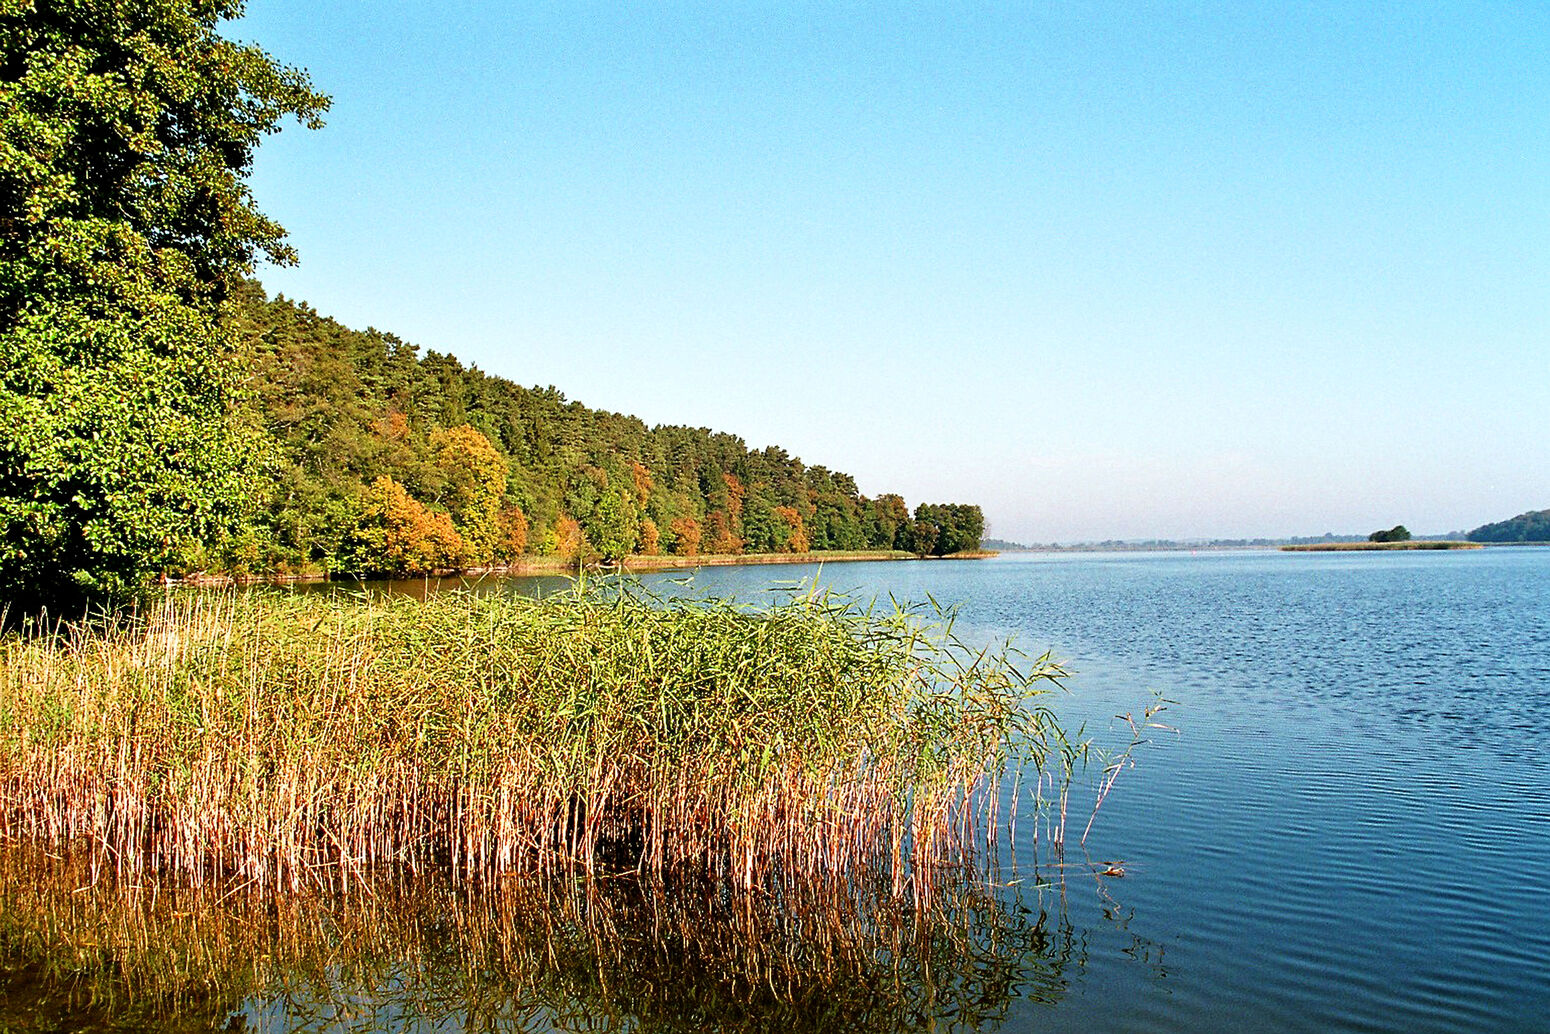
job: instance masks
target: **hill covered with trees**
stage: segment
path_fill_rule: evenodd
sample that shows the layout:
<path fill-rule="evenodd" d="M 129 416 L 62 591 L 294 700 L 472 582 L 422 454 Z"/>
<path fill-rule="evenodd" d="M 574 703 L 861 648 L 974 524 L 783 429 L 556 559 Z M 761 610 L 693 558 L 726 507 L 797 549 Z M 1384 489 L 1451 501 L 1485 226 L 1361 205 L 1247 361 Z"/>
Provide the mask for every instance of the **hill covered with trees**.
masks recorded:
<path fill-rule="evenodd" d="M 284 297 L 271 299 L 252 282 L 236 298 L 234 329 L 250 361 L 254 422 L 266 430 L 268 459 L 259 510 L 243 530 L 207 559 L 210 565 L 237 571 L 397 574 L 508 563 L 526 555 L 615 558 L 631 554 L 721 554 L 893 549 L 939 555 L 978 547 L 985 523 L 978 506 L 924 503 L 912 513 L 899 495 L 862 496 L 852 476 L 799 460 L 776 446 L 755 450 L 733 435 L 683 426 L 648 426 L 638 418 L 585 407 L 552 388 L 525 387 L 376 330 L 356 331 Z"/>
<path fill-rule="evenodd" d="M 1550 509 L 1526 512 L 1508 520 L 1484 525 L 1473 530 L 1467 536 L 1470 541 L 1486 543 L 1521 542 L 1550 542 Z"/>

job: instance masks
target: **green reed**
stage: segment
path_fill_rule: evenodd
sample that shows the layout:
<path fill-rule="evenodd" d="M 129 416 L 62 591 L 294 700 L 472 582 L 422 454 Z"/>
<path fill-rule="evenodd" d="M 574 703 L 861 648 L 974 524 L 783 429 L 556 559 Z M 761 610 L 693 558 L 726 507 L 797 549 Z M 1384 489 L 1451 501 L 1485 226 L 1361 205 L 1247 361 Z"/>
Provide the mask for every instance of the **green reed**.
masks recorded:
<path fill-rule="evenodd" d="M 450 593 L 419 601 L 261 592 L 176 594 L 145 612 L 0 639 L 0 834 L 91 849 L 116 871 L 289 885 L 346 883 L 383 866 L 484 878 L 503 872 L 635 871 L 655 879 L 694 870 L 743 888 L 781 888 L 816 874 L 885 873 L 895 893 L 927 896 L 942 869 L 965 864 L 999 830 L 997 783 L 1018 765 L 1040 769 L 1063 738 L 1040 697 L 1064 673 L 1048 659 L 966 647 L 935 614 L 909 608 L 864 608 L 849 598 L 807 593 L 757 610 L 714 599 L 656 597 L 634 583 L 611 583 L 535 599 Z"/>

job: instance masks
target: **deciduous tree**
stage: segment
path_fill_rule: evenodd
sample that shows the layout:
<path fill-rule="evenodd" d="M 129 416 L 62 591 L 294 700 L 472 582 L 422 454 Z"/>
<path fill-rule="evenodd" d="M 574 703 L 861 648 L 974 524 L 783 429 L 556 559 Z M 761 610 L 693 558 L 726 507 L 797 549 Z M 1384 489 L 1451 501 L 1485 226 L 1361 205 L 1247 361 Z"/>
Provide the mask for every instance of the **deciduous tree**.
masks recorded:
<path fill-rule="evenodd" d="M 434 462 L 440 473 L 443 486 L 440 502 L 446 506 L 465 542 L 470 563 L 477 565 L 487 564 L 493 559 L 500 538 L 499 519 L 507 481 L 507 462 L 483 434 L 466 424 L 455 428 L 438 430 L 430 435 L 430 444 Z"/>
<path fill-rule="evenodd" d="M 600 555 L 606 560 L 618 560 L 633 552 L 639 540 L 639 520 L 633 498 L 618 491 L 607 491 L 599 500 L 587 524 L 587 538 Z"/>
<path fill-rule="evenodd" d="M 920 504 L 916 509 L 912 534 L 914 551 L 921 554 L 945 555 L 978 549 L 983 535 L 984 519 L 980 506 L 965 504 Z"/>
<path fill-rule="evenodd" d="M 521 557 L 526 550 L 528 542 L 529 523 L 521 507 L 511 506 L 501 510 L 497 522 L 497 541 L 494 559 L 503 563 L 510 563 Z"/>
<path fill-rule="evenodd" d="M 652 556 L 659 554 L 661 547 L 659 530 L 655 522 L 649 517 L 642 517 L 640 526 L 641 534 L 640 551 L 643 555 Z"/>
<path fill-rule="evenodd" d="M 290 115 L 315 126 L 327 104 L 301 72 L 279 65 L 257 47 L 231 42 L 217 30 L 242 9 L 234 0 L 135 3 L 94 0 L 0 0 L 0 415 L 0 596 L 25 606 L 121 596 L 158 571 L 174 567 L 232 523 L 252 488 L 249 430 L 237 416 L 238 380 L 221 308 L 229 292 L 260 255 L 287 262 L 282 228 L 256 210 L 245 181 L 256 144 Z"/>
<path fill-rule="evenodd" d="M 552 534 L 553 542 L 552 551 L 554 555 L 573 560 L 580 558 L 584 552 L 586 541 L 580 524 L 574 518 L 562 513 L 555 521 Z"/>
<path fill-rule="evenodd" d="M 727 513 L 723 510 L 716 510 L 706 515 L 704 531 L 710 553 L 720 555 L 735 554 L 741 551 L 742 541 L 733 532 Z"/>
<path fill-rule="evenodd" d="M 702 530 L 698 521 L 691 517 L 682 517 L 673 520 L 670 525 L 674 538 L 672 553 L 681 556 L 694 556 L 699 554 L 702 542 Z"/>
<path fill-rule="evenodd" d="M 786 552 L 799 553 L 808 552 L 810 544 L 803 520 L 799 511 L 793 507 L 782 506 L 776 508 L 775 512 L 785 524 L 787 533 L 782 549 Z"/>
<path fill-rule="evenodd" d="M 431 510 L 413 498 L 402 485 L 390 478 L 380 477 L 373 483 L 365 512 L 350 542 L 350 562 L 355 572 L 364 575 L 410 576 L 463 567 L 467 562 L 466 546 L 448 514 Z"/>

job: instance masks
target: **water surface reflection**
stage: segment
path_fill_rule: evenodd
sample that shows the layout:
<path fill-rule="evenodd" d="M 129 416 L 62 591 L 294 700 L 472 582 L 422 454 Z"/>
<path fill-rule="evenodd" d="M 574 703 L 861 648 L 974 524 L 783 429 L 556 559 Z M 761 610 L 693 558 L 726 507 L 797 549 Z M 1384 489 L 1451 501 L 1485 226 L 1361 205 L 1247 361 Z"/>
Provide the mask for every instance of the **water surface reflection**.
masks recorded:
<path fill-rule="evenodd" d="M 0 854 L 0 1029 L 20 1031 L 224 1030 L 273 1032 L 376 1031 L 887 1031 L 995 1029 L 1017 1002 L 1057 1003 L 1086 959 L 1085 938 L 1067 917 L 1061 892 L 1031 875 L 1012 888 L 963 879 L 925 907 L 896 902 L 883 886 L 812 886 L 742 895 L 697 878 L 661 887 L 631 877 L 555 883 L 510 879 L 477 889 L 437 880 L 384 879 L 349 893 L 268 894 L 250 890 L 124 885 L 93 865 L 11 845 Z"/>

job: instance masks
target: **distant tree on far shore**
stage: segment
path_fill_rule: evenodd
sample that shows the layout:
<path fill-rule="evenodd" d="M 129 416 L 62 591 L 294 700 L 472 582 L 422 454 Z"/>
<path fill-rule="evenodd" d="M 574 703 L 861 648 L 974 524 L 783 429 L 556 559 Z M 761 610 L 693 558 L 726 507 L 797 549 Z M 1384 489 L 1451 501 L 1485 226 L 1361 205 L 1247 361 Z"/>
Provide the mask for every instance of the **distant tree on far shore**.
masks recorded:
<path fill-rule="evenodd" d="M 1396 525 L 1393 529 L 1375 531 L 1368 536 L 1368 540 L 1375 543 L 1408 541 L 1413 537 L 1404 525 Z"/>

